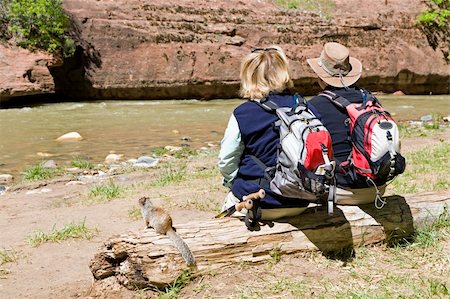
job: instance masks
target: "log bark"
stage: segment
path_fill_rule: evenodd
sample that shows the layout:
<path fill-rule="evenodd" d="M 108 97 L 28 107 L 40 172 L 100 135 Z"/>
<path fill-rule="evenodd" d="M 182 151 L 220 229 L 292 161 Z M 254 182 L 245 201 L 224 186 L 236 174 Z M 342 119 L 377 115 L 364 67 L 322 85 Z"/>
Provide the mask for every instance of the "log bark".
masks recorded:
<path fill-rule="evenodd" d="M 197 266 L 193 273 L 201 273 L 227 264 L 246 262 L 256 263 L 269 259 L 274 249 L 283 255 L 303 251 L 320 250 L 325 253 L 344 251 L 360 246 L 382 242 L 389 242 L 411 237 L 416 227 L 434 219 L 443 213 L 450 213 L 450 190 L 442 193 L 425 193 L 413 195 L 407 197 L 395 196 L 388 197 L 385 207 L 379 210 L 372 204 L 357 206 L 337 206 L 333 216 L 329 216 L 325 208 L 319 207 L 311 207 L 298 217 L 285 219 L 275 222 L 273 227 L 264 226 L 258 231 L 249 231 L 241 221 L 235 218 L 215 219 L 206 219 L 177 226 L 177 233 L 184 239 L 191 249 L 197 261 Z M 110 238 L 101 246 L 89 265 L 97 284 L 104 280 L 110 283 L 112 278 L 118 283 L 130 289 L 151 287 L 162 288 L 172 283 L 187 266 L 176 248 L 166 236 L 158 235 L 151 229 L 145 229 Z"/>

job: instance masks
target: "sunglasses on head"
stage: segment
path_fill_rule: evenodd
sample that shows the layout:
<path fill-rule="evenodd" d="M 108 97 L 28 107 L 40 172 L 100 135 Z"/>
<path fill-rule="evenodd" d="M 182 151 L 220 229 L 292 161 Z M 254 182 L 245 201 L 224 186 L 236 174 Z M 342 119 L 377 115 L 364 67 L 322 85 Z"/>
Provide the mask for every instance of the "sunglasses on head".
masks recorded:
<path fill-rule="evenodd" d="M 256 48 L 251 51 L 251 53 L 263 51 L 265 52 L 270 51 L 278 51 L 278 49 L 271 47 L 267 48 Z"/>

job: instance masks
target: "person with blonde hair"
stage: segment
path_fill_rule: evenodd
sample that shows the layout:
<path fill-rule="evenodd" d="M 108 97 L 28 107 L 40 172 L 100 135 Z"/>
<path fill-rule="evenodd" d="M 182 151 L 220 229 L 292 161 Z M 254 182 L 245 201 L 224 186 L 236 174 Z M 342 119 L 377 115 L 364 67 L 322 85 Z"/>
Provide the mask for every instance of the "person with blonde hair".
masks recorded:
<path fill-rule="evenodd" d="M 265 190 L 265 196 L 261 201 L 262 219 L 270 220 L 286 216 L 298 215 L 307 208 L 308 202 L 304 200 L 295 200 L 283 197 L 271 191 L 265 170 L 258 161 L 269 167 L 275 166 L 277 161 L 277 152 L 279 141 L 279 132 L 274 124 L 278 119 L 276 113 L 263 109 L 257 102 L 262 102 L 268 99 L 281 107 L 292 107 L 298 103 L 298 97 L 288 90 L 293 86 L 289 73 L 289 65 L 287 57 L 281 48 L 277 46 L 271 46 L 267 48 L 256 48 L 242 60 L 240 75 L 241 83 L 240 94 L 246 101 L 233 110 L 222 140 L 218 163 L 220 172 L 223 176 L 223 184 L 231 190 L 224 201 L 223 211 L 241 201 L 244 196 L 256 192 L 261 188 Z M 240 215 L 236 212 L 234 216 Z"/>

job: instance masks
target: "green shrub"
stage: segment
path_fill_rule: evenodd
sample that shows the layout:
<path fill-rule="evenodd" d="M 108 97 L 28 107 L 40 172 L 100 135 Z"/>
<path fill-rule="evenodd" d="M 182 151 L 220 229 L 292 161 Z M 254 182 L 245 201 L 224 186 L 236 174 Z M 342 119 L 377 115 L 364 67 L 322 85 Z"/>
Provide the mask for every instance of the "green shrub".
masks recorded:
<path fill-rule="evenodd" d="M 72 223 L 66 225 L 60 229 L 56 229 L 54 225 L 50 232 L 44 232 L 40 230 L 34 233 L 32 236 L 28 237 L 28 241 L 31 246 L 37 247 L 44 243 L 51 242 L 60 242 L 69 239 L 85 239 L 89 240 L 93 238 L 95 234 L 97 234 L 98 230 L 89 228 L 86 225 L 84 220 L 83 222 L 78 224 Z"/>
<path fill-rule="evenodd" d="M 335 7 L 335 3 L 331 0 L 274 0 L 275 4 L 283 8 L 290 9 L 302 9 L 306 11 L 314 12 L 327 19 L 331 19 L 333 11 Z"/>
<path fill-rule="evenodd" d="M 108 201 L 118 197 L 122 195 L 125 191 L 124 187 L 119 186 L 115 184 L 111 179 L 108 183 L 100 185 L 95 186 L 89 190 L 89 196 L 95 198 L 100 199 L 100 201 Z"/>
<path fill-rule="evenodd" d="M 58 170 L 57 169 L 47 168 L 43 167 L 43 163 L 42 162 L 35 165 L 34 165 L 27 169 L 22 173 L 23 175 L 23 179 L 26 181 L 35 181 L 48 179 L 52 178 L 58 174 Z"/>
<path fill-rule="evenodd" d="M 73 55 L 75 51 L 75 43 L 67 33 L 71 26 L 69 18 L 65 13 L 62 7 L 62 0 L 11 0 L 8 7 L 9 19 L 9 30 L 17 40 L 18 45 L 30 49 L 40 48 L 52 53 L 60 52 L 63 56 L 68 57 Z"/>
<path fill-rule="evenodd" d="M 94 169 L 94 165 L 89 161 L 83 158 L 79 157 L 77 157 L 71 162 L 71 166 L 76 167 L 80 169 L 82 169 L 89 170 Z"/>
<path fill-rule="evenodd" d="M 8 6 L 8 1 L 10 0 L 4 0 L 0 1 L 0 38 L 8 38 L 8 30 L 9 16 L 7 8 Z"/>
<path fill-rule="evenodd" d="M 447 27 L 450 19 L 450 0 L 428 0 L 428 4 L 430 8 L 426 10 L 421 12 L 417 18 L 418 22 L 426 26 L 430 26 L 432 27 L 436 26 L 442 28 Z"/>

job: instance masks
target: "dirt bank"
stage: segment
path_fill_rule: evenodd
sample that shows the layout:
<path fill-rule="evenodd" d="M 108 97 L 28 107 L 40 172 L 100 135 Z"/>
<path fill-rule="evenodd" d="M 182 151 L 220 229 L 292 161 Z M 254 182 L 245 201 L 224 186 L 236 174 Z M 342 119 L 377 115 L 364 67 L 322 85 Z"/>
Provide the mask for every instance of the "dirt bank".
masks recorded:
<path fill-rule="evenodd" d="M 171 211 L 175 224 L 211 217 L 217 212 L 226 193 L 216 167 L 216 151 L 206 152 L 187 159 L 168 158 L 160 163 L 160 167 L 144 171 L 132 171 L 123 169 L 100 180 L 86 180 L 73 185 L 67 183 L 76 179 L 72 174 L 50 181 L 14 185 L 4 194 L 0 196 L 0 257 L 9 256 L 12 261 L 0 258 L 0 292 L 4 298 L 58 298 L 87 297 L 93 279 L 88 267 L 89 260 L 93 257 L 100 244 L 113 235 L 142 229 L 143 224 L 137 210 L 137 199 L 144 194 L 150 196 L 157 202 L 164 205 Z M 354 262 L 326 258 L 318 254 L 297 255 L 282 257 L 279 262 L 257 265 L 236 265 L 194 280 L 179 295 L 183 298 L 246 298 L 282 296 L 292 297 L 299 296 L 313 298 L 321 294 L 326 297 L 354 293 L 362 295 L 361 290 L 378 297 L 394 297 L 399 294 L 408 295 L 426 296 L 431 284 L 437 294 L 445 295 L 441 285 L 450 287 L 448 257 L 450 253 L 450 239 L 443 238 L 439 246 L 422 249 L 416 246 L 393 250 L 380 246 L 373 248 L 359 248 Z M 58 243 L 46 242 L 36 247 L 29 245 L 30 237 L 41 231 L 45 233 L 60 229 L 68 225 L 83 223 L 95 232 L 92 239 L 69 239 Z M 404 139 L 403 152 L 410 152 L 449 140 L 450 134 L 448 130 L 426 137 Z M 117 198 L 109 200 L 93 196 L 92 189 L 103 184 L 110 184 L 111 180 L 122 191 Z M 109 290 L 100 295 L 106 298 L 133 298 L 157 295 L 151 290 L 134 292 L 122 289 Z M 249 284 L 248 276 L 260 277 Z M 178 180 L 179 170 L 185 174 Z"/>

